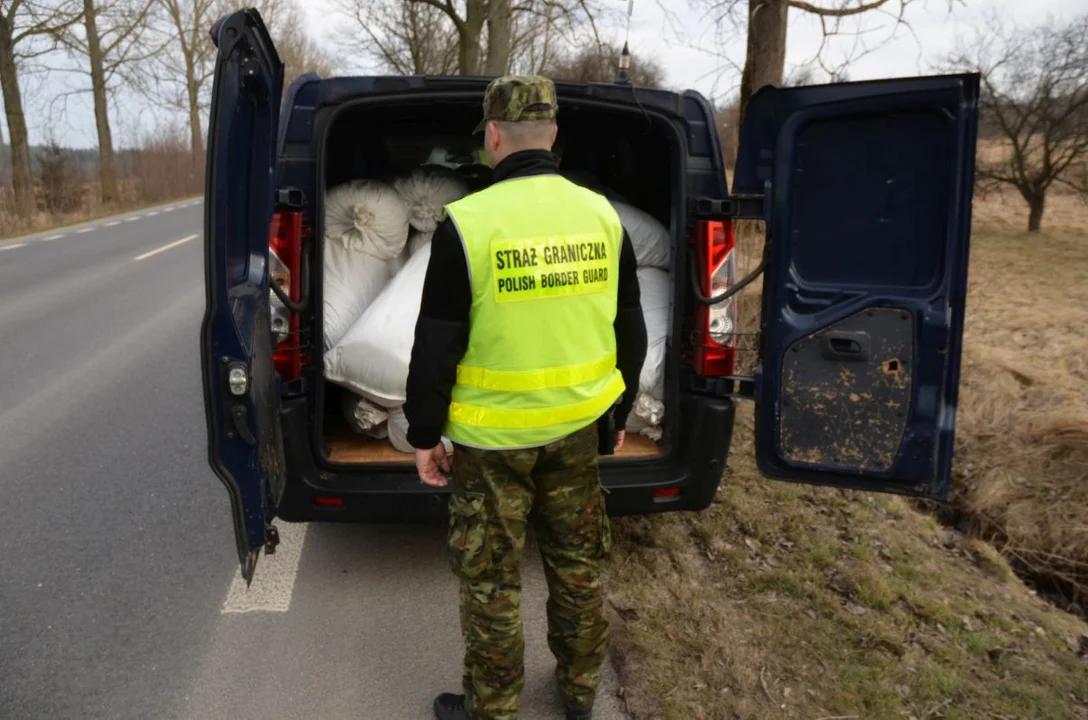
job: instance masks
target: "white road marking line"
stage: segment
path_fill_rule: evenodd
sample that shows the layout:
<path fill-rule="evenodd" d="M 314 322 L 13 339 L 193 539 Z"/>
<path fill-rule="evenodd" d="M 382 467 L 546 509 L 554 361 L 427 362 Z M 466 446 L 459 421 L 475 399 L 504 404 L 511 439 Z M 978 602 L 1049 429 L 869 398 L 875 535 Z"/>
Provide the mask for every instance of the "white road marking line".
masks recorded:
<path fill-rule="evenodd" d="M 160 211 L 153 211 L 155 212 L 151 212 L 147 213 L 146 217 L 152 217 L 156 216 L 161 213 L 158 212 Z"/>
<path fill-rule="evenodd" d="M 106 223 L 105 227 L 113 227 L 117 226 L 121 224 L 121 221 L 114 221 L 112 222 Z"/>
<path fill-rule="evenodd" d="M 180 239 L 158 248 L 135 257 L 134 260 L 139 261 L 153 256 L 199 237 L 195 234 Z"/>
<path fill-rule="evenodd" d="M 90 232 L 96 229 L 95 225 L 94 226 L 88 227 L 80 229 L 76 231 L 76 234 L 82 234 Z"/>
<path fill-rule="evenodd" d="M 66 236 L 63 234 L 56 234 L 42 239 L 41 242 L 45 242 L 52 241 L 64 238 Z"/>
<path fill-rule="evenodd" d="M 134 216 L 132 217 L 126 218 L 124 222 L 133 222 L 138 220 L 141 218 L 138 216 Z"/>
<path fill-rule="evenodd" d="M 0 245 L 0 251 L 5 250 L 11 250 L 27 246 L 25 243 L 16 243 L 14 244 L 4 244 Z"/>
<path fill-rule="evenodd" d="M 166 213 L 171 212 L 175 210 L 175 207 L 167 207 L 162 210 L 162 212 Z"/>
<path fill-rule="evenodd" d="M 280 542 L 273 555 L 265 555 L 262 549 L 253 583 L 248 589 L 239 569 L 235 574 L 221 611 L 221 614 L 255 612 L 287 612 L 290 607 L 308 525 L 304 523 L 278 523 Z"/>

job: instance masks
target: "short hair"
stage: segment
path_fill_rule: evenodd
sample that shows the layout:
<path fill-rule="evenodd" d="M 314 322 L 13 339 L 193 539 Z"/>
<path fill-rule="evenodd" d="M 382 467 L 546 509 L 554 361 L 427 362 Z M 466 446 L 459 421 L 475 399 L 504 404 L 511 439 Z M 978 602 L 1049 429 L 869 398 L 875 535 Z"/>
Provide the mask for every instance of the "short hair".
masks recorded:
<path fill-rule="evenodd" d="M 513 122 L 501 121 L 494 121 L 502 135 L 515 147 L 520 149 L 543 148 L 550 148 L 553 141 L 553 135 L 556 124 L 552 119 Z"/>

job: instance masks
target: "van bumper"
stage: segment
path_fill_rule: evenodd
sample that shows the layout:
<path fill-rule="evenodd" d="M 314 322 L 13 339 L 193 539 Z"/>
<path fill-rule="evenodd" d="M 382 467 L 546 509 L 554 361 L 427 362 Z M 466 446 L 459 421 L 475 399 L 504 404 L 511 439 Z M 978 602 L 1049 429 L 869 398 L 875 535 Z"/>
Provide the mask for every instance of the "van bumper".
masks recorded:
<path fill-rule="evenodd" d="M 419 482 L 411 465 L 377 468 L 364 472 L 339 472 L 331 467 L 320 467 L 311 441 L 312 433 L 305 404 L 301 402 L 282 411 L 287 477 L 284 493 L 277 507 L 277 518 L 291 522 L 444 523 L 450 489 L 434 489 Z M 610 515 L 618 516 L 678 511 L 699 511 L 710 505 L 720 483 L 730 447 L 736 407 L 729 398 L 683 394 L 679 405 L 684 423 L 679 441 L 671 454 L 650 460 L 622 461 L 606 458 L 601 461 L 601 480 L 608 493 L 606 501 Z M 343 504 L 335 507 L 314 502 L 316 498 L 340 498 Z"/>

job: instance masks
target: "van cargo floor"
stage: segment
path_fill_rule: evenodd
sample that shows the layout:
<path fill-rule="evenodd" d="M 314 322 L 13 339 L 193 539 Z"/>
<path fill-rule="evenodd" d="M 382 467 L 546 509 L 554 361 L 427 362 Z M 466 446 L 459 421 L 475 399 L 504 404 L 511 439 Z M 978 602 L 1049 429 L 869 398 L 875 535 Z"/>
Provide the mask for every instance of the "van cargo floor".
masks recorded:
<path fill-rule="evenodd" d="M 396 450 L 388 441 L 361 436 L 353 432 L 340 417 L 331 416 L 326 418 L 325 435 L 325 444 L 327 457 L 331 462 L 346 464 L 377 463 L 410 463 L 414 461 L 413 456 Z M 628 433 L 624 448 L 616 457 L 627 459 L 636 459 L 657 456 L 663 452 L 662 448 L 651 439 L 641 435 Z"/>

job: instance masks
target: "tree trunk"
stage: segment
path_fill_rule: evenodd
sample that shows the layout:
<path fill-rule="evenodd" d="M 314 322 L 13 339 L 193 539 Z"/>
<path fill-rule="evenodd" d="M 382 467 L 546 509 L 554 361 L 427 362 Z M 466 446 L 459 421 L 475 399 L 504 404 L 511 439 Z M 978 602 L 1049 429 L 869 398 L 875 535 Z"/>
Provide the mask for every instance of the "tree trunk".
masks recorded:
<path fill-rule="evenodd" d="M 749 13 L 746 58 L 741 81 L 739 115 L 739 122 L 742 127 L 750 97 L 764 85 L 781 83 L 784 71 L 788 20 L 788 0 L 749 0 Z"/>
<path fill-rule="evenodd" d="M 204 160 L 204 148 L 199 105 L 199 88 L 196 81 L 192 61 L 187 58 L 186 80 L 189 110 L 189 121 L 191 133 L 191 150 L 194 167 L 200 167 Z"/>
<path fill-rule="evenodd" d="M 512 47 L 512 15 L 511 0 L 490 0 L 487 22 L 488 32 L 488 48 L 486 74 L 493 76 L 501 76 L 506 74 L 509 66 Z"/>
<path fill-rule="evenodd" d="M 464 21 L 458 25 L 458 72 L 462 75 L 475 75 L 479 74 L 480 56 L 480 46 L 485 17 L 482 0 L 467 0 L 466 5 L 466 13 Z"/>
<path fill-rule="evenodd" d="M 20 218 L 28 218 L 33 215 L 36 207 L 27 130 L 24 112 L 22 104 L 10 24 L 10 20 L 0 17 L 0 81 L 9 131 L 12 151 L 12 182 L 15 198 L 15 211 Z"/>
<path fill-rule="evenodd" d="M 1032 195 L 1026 198 L 1029 206 L 1028 232 L 1036 232 L 1040 231 L 1045 207 L 1045 193 L 1040 192 Z"/>
<path fill-rule="evenodd" d="M 95 117 L 99 148 L 99 172 L 102 203 L 115 203 L 118 198 L 117 175 L 108 112 L 108 104 L 103 59 L 97 25 L 96 10 L 94 0 L 84 0 L 84 17 L 93 96 Z"/>
<path fill-rule="evenodd" d="M 11 169 L 9 158 L 8 150 L 3 138 L 2 126 L 0 126 L 0 193 L 2 193 L 2 198 L 0 198 L 0 209 L 6 212 L 11 210 L 10 200 L 11 182 Z"/>

